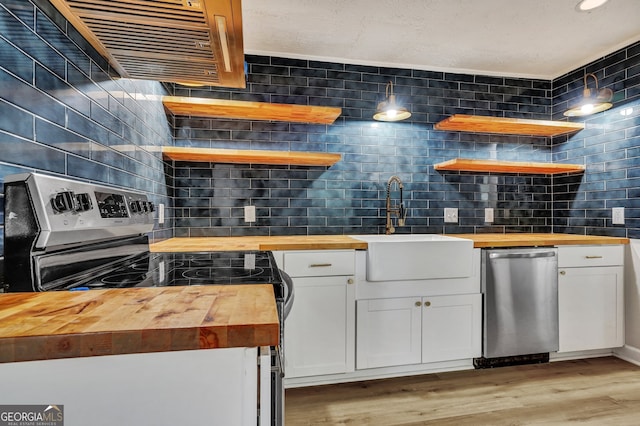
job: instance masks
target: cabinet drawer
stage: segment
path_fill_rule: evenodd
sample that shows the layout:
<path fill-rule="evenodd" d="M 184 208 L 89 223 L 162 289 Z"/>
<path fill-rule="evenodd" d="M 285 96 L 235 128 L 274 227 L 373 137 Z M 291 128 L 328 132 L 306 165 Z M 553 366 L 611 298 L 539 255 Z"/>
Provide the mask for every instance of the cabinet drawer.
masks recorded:
<path fill-rule="evenodd" d="M 592 246 L 558 246 L 558 267 L 580 267 L 603 266 L 614 266 L 623 265 L 624 255 L 624 245 L 596 245 Z"/>
<path fill-rule="evenodd" d="M 330 251 L 325 250 L 321 251 L 284 252 L 284 270 L 292 277 L 334 276 L 337 275 L 353 275 L 355 272 L 355 251 L 351 250 L 341 251 Z"/>

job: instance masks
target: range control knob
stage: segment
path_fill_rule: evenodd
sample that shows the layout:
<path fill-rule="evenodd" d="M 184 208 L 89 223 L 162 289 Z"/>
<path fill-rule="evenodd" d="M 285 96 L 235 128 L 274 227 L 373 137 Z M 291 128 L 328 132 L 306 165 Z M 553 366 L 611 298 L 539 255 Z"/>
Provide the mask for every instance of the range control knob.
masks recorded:
<path fill-rule="evenodd" d="M 148 210 L 149 212 L 153 212 L 155 211 L 155 207 L 153 203 L 154 202 L 149 201 L 148 204 Z"/>
<path fill-rule="evenodd" d="M 142 209 L 142 207 L 140 201 L 136 200 L 130 202 L 130 206 L 132 213 L 137 214 L 141 213 Z"/>
<path fill-rule="evenodd" d="M 51 201 L 54 211 L 59 213 L 72 212 L 77 210 L 77 206 L 78 202 L 73 191 L 64 191 L 56 194 Z"/>
<path fill-rule="evenodd" d="M 77 205 L 75 210 L 79 212 L 91 210 L 93 206 L 92 207 L 92 202 L 90 197 L 88 193 L 82 193 L 76 195 Z"/>

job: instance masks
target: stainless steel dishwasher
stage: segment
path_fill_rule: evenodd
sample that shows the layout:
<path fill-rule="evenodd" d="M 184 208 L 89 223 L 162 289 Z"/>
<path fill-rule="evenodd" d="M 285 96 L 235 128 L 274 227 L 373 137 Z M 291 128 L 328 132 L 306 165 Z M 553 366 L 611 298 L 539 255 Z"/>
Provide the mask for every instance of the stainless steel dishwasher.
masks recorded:
<path fill-rule="evenodd" d="M 512 357 L 522 355 L 546 353 L 558 350 L 558 303 L 557 248 L 512 248 L 510 249 L 484 249 L 482 259 L 482 289 L 484 297 L 483 346 L 483 358 Z"/>

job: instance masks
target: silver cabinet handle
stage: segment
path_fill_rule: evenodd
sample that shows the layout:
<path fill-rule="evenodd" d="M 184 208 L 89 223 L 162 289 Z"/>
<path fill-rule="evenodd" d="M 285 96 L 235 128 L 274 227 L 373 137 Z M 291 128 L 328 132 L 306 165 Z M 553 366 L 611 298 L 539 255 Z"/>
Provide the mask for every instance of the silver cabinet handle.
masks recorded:
<path fill-rule="evenodd" d="M 590 255 L 584 257 L 587 259 L 600 259 L 604 257 L 602 256 L 588 256 Z"/>
<path fill-rule="evenodd" d="M 330 267 L 333 265 L 330 263 L 320 263 L 316 264 L 311 264 L 308 266 L 312 268 L 319 267 Z"/>

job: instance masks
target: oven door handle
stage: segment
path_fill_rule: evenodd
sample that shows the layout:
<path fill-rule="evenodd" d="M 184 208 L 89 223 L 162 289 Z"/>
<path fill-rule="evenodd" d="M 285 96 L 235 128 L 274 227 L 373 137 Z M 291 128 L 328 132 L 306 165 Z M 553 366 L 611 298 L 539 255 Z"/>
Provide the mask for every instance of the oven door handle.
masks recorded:
<path fill-rule="evenodd" d="M 291 277 L 286 273 L 282 270 L 279 270 L 281 276 L 285 285 L 285 290 L 286 294 L 285 295 L 283 315 L 284 319 L 286 319 L 292 308 L 293 303 L 295 298 L 295 294 L 293 281 Z"/>

